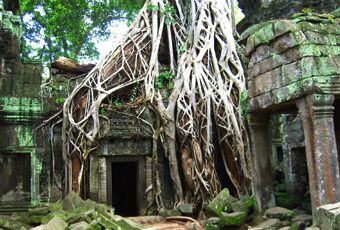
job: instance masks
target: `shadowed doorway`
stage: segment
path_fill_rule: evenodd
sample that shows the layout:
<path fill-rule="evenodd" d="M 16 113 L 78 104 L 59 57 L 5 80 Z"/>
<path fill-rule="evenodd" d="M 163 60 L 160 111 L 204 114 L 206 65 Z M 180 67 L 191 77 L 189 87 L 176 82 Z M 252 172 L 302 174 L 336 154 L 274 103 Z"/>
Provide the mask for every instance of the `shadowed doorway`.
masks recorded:
<path fill-rule="evenodd" d="M 143 169 L 142 165 L 143 161 L 140 159 L 115 159 L 110 162 L 110 167 L 111 169 L 109 173 L 108 200 L 109 202 L 115 210 L 115 213 L 122 216 L 136 216 L 140 215 L 140 210 L 142 205 L 143 197 Z"/>

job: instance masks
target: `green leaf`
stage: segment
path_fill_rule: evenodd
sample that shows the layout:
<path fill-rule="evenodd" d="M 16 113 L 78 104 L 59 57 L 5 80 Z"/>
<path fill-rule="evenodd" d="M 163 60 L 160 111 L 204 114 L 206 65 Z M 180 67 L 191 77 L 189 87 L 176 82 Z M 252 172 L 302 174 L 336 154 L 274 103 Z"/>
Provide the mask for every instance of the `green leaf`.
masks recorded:
<path fill-rule="evenodd" d="M 113 20 L 127 19 L 131 21 L 136 15 L 144 4 L 144 0 L 112 0 L 104 1 L 82 0 L 52 0 L 48 1 L 40 0 L 20 0 L 20 11 L 21 15 L 24 19 L 24 38 L 23 49 L 24 51 L 22 55 L 24 59 L 30 59 L 41 60 L 51 62 L 61 55 L 78 61 L 81 59 L 93 59 L 98 58 L 99 54 L 93 41 L 106 39 L 110 35 L 109 26 Z"/>

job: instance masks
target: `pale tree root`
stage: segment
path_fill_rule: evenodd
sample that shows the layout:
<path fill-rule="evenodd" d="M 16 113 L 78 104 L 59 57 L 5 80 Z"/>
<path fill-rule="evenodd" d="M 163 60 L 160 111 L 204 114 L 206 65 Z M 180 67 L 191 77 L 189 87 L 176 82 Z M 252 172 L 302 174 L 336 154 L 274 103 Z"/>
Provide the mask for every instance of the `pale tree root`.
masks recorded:
<path fill-rule="evenodd" d="M 156 144 L 159 138 L 169 160 L 170 174 L 172 179 L 176 204 L 183 202 L 192 202 L 198 209 L 220 191 L 221 185 L 215 166 L 215 154 L 221 154 L 227 174 L 238 195 L 247 193 L 250 174 L 246 147 L 243 143 L 244 137 L 244 129 L 240 105 L 240 94 L 245 88 L 244 76 L 241 64 L 236 52 L 235 42 L 233 37 L 231 1 L 214 0 L 193 0 L 186 2 L 175 1 L 174 6 L 162 0 L 147 0 L 138 17 L 122 40 L 85 78 L 74 90 L 65 102 L 63 110 L 63 154 L 66 169 L 69 173 L 73 166 L 69 163 L 73 154 L 80 156 L 81 162 L 86 162 L 90 153 L 95 149 L 99 139 L 103 119 L 110 120 L 104 115 L 100 115 L 100 110 L 109 100 L 121 98 L 127 94 L 133 95 L 130 89 L 137 85 L 143 88 L 139 95 L 152 107 L 159 118 L 159 127 L 154 127 L 153 163 L 157 164 Z M 154 197 L 156 205 L 162 209 L 161 194 L 159 176 L 156 168 L 154 168 Z M 79 192 L 84 170 L 80 170 L 77 182 Z M 183 171 L 186 185 L 183 189 L 179 171 Z M 183 6 L 188 7 L 191 18 L 185 18 Z M 66 188 L 70 191 L 72 182 L 68 182 Z M 222 151 L 216 152 L 217 147 Z M 164 91 L 169 92 L 165 96 Z M 181 164 L 177 164 L 180 158 Z"/>

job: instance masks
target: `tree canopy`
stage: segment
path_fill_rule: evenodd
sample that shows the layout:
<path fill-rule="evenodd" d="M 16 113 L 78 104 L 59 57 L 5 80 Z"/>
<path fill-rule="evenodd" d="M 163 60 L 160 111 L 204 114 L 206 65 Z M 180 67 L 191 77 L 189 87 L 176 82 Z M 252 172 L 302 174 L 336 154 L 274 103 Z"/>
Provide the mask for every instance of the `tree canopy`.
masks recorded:
<path fill-rule="evenodd" d="M 23 50 L 22 54 L 24 58 L 39 60 L 50 62 L 59 57 L 62 56 L 77 60 L 84 58 L 92 59 L 97 58 L 99 54 L 94 43 L 94 39 L 105 39 L 110 35 L 109 26 L 113 20 L 123 20 L 132 21 L 144 3 L 144 0 L 47 0 L 20 0 L 20 13 L 24 20 L 24 32 Z"/>

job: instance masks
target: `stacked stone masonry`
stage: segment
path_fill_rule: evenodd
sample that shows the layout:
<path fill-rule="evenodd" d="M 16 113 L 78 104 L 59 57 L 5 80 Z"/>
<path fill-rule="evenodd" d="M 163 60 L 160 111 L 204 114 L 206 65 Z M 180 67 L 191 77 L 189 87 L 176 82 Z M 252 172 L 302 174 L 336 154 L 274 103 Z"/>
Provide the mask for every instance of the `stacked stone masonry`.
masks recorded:
<path fill-rule="evenodd" d="M 53 138 L 54 154 L 52 154 L 49 136 L 52 135 L 47 127 L 35 130 L 44 121 L 61 110 L 63 102 L 68 93 L 80 78 L 71 81 L 69 75 L 58 74 L 51 76 L 47 73 L 44 80 L 41 63 L 22 63 L 20 56 L 20 43 L 22 35 L 21 19 L 8 9 L 11 2 L 0 0 L 0 137 L 0 181 L 4 184 L 0 186 L 0 212 L 9 213 L 16 210 L 23 210 L 40 205 L 45 202 L 59 201 L 62 195 L 65 176 L 63 170 L 61 131 L 61 122 L 55 124 Z M 145 108 L 140 114 L 139 118 L 131 111 L 124 110 L 109 116 L 109 123 L 104 122 L 101 134 L 102 139 L 97 152 L 91 155 L 87 173 L 88 185 L 85 197 L 103 203 L 112 204 L 114 186 L 112 184 L 114 179 L 113 170 L 113 164 L 127 164 L 133 166 L 134 174 L 129 175 L 136 180 L 136 187 L 131 186 L 132 193 L 135 198 L 129 197 L 123 192 L 115 194 L 128 201 L 132 199 L 136 199 L 135 215 L 142 214 L 152 201 L 152 190 L 144 194 L 147 188 L 151 186 L 153 182 L 152 174 L 153 142 L 152 130 L 149 125 L 155 122 L 154 114 Z M 166 205 L 173 204 L 170 177 L 166 168 L 161 168 L 160 173 L 163 199 Z M 159 165 L 168 165 L 160 147 L 157 151 Z M 79 161 L 74 161 L 74 168 L 78 167 Z"/>
<path fill-rule="evenodd" d="M 296 14 L 289 20 L 275 20 L 262 23 L 249 28 L 242 34 L 241 41 L 245 41 L 246 53 L 249 58 L 248 78 L 249 118 L 252 140 L 253 161 L 256 178 L 254 177 L 255 194 L 261 211 L 276 204 L 273 198 L 273 176 L 268 175 L 272 168 L 269 145 L 268 130 L 268 122 L 271 114 L 280 114 L 295 113 L 300 115 L 303 129 L 312 206 L 313 210 L 318 206 L 329 203 L 333 203 L 340 200 L 339 156 L 337 150 L 336 136 L 334 120 L 334 103 L 340 92 L 340 18 L 335 15 L 309 14 Z"/>

